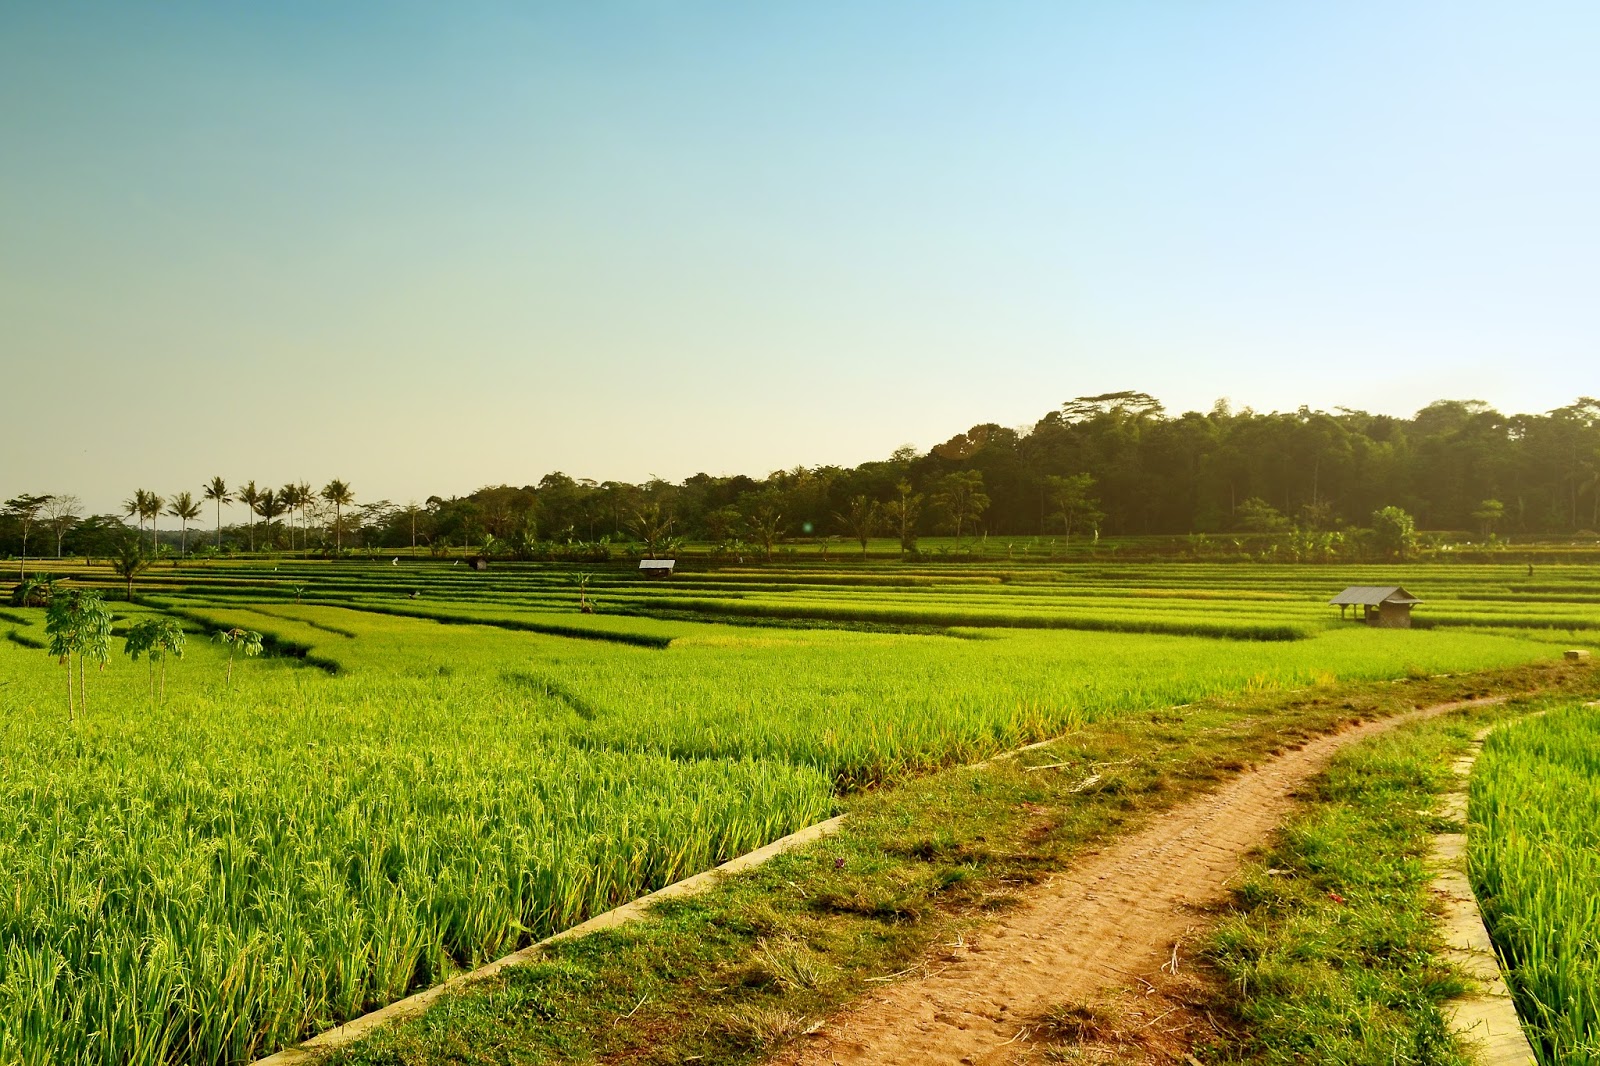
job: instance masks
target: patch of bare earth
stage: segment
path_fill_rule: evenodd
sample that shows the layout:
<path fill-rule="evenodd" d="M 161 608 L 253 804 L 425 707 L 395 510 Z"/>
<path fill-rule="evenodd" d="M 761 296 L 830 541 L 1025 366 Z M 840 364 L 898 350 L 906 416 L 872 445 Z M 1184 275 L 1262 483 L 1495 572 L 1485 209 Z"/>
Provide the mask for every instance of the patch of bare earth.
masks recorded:
<path fill-rule="evenodd" d="M 1489 700 L 1428 707 L 1321 736 L 1238 776 L 1215 791 L 1158 816 L 1143 829 L 1077 861 L 1072 867 L 1028 892 L 1006 916 L 957 944 L 943 945 L 915 969 L 785 1048 L 772 1061 L 783 1064 L 970 1064 L 974 1066 L 1050 1062 L 1181 1063 L 1195 1040 L 1218 1036 L 1205 1011 L 1205 995 L 1186 966 L 1183 947 L 1203 929 L 1208 911 L 1225 901 L 1241 863 L 1290 813 L 1295 793 L 1343 747 L 1419 719 Z"/>

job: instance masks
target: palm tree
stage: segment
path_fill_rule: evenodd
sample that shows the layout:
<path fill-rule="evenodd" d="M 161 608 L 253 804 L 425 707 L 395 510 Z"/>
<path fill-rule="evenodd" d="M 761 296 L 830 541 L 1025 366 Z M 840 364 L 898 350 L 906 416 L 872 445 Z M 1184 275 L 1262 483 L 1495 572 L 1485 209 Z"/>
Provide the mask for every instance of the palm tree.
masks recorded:
<path fill-rule="evenodd" d="M 216 546 L 220 550 L 221 544 L 220 521 L 220 508 L 225 504 L 230 504 L 233 500 L 233 494 L 227 487 L 223 478 L 216 476 L 203 489 L 205 499 L 215 502 L 217 515 L 216 534 Z"/>
<path fill-rule="evenodd" d="M 353 503 L 354 498 L 352 490 L 348 484 L 338 479 L 333 479 L 321 490 L 321 497 L 335 506 L 336 516 L 334 525 L 336 538 L 336 552 L 342 550 L 341 526 L 342 518 L 342 507 Z"/>
<path fill-rule="evenodd" d="M 289 547 L 292 553 L 294 549 L 294 516 L 297 509 L 301 506 L 300 493 L 300 487 L 293 482 L 282 487 L 278 493 L 278 500 L 282 505 L 289 518 Z"/>
<path fill-rule="evenodd" d="M 152 536 L 152 547 L 151 554 L 153 558 L 159 551 L 159 546 L 157 522 L 161 514 L 165 501 L 163 497 L 153 491 L 145 494 L 145 505 L 146 509 L 144 516 L 150 521 Z"/>
<path fill-rule="evenodd" d="M 266 535 L 270 545 L 273 541 L 273 523 L 276 518 L 284 513 L 285 509 L 281 496 L 271 488 L 260 493 L 254 509 L 266 521 Z"/>
<path fill-rule="evenodd" d="M 315 503 L 316 495 L 311 485 L 305 482 L 299 482 L 295 487 L 301 521 L 302 547 L 308 547 L 309 519 L 309 509 Z"/>
<path fill-rule="evenodd" d="M 123 509 L 125 514 L 130 517 L 135 517 L 138 521 L 138 529 L 140 538 L 142 539 L 146 509 L 145 490 L 139 488 L 134 495 L 123 502 Z"/>
<path fill-rule="evenodd" d="M 113 571 L 120 577 L 125 579 L 127 587 L 127 600 L 132 603 L 135 578 L 151 565 L 149 559 L 144 556 L 137 540 L 130 541 L 125 540 L 116 556 L 112 557 L 111 563 Z"/>
<path fill-rule="evenodd" d="M 250 552 L 254 552 L 254 523 L 255 509 L 261 498 L 261 493 L 252 479 L 243 487 L 237 490 L 236 496 L 237 500 L 247 506 L 250 514 L 248 532 L 248 543 Z"/>
<path fill-rule="evenodd" d="M 186 555 L 186 535 L 187 523 L 198 518 L 201 512 L 201 505 L 194 500 L 191 493 L 184 491 L 176 495 L 172 500 L 166 511 L 168 515 L 179 519 L 181 524 L 180 555 Z"/>
<path fill-rule="evenodd" d="M 131 517 L 137 517 L 139 530 L 141 537 L 147 520 L 151 523 L 152 537 L 152 555 L 155 551 L 157 534 L 155 522 L 165 502 L 161 496 L 147 490 L 137 489 L 133 497 L 123 502 L 124 512 Z"/>

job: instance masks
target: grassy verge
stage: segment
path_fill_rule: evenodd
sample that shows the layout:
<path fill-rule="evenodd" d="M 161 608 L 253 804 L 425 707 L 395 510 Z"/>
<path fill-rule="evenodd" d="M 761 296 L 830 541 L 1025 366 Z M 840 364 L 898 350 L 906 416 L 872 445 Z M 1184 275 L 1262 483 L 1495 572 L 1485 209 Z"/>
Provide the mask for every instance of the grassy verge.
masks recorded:
<path fill-rule="evenodd" d="M 1462 981 L 1440 957 L 1442 944 L 1429 891 L 1431 876 L 1425 863 L 1434 833 L 1461 829 L 1431 813 L 1440 794 L 1454 783 L 1449 766 L 1485 724 L 1527 707 L 1483 708 L 1411 726 L 1340 754 L 1311 788 L 1298 815 L 1281 831 L 1274 846 L 1245 870 L 1232 912 L 1211 933 L 1206 951 L 1223 984 L 1214 1004 L 1230 1029 L 1226 1040 L 1214 1042 L 1201 1057 L 1213 1063 L 1284 1064 L 1314 1061 L 1362 1066 L 1472 1063 L 1448 1031 L 1442 1004 L 1465 990 Z"/>
<path fill-rule="evenodd" d="M 608 1062 L 661 1063 L 756 1061 L 804 1032 L 811 1023 L 916 963 L 933 944 L 953 938 L 1014 901 L 1019 893 L 1087 847 L 1289 745 L 1351 719 L 1386 715 L 1421 704 L 1501 692 L 1588 685 L 1589 672 L 1556 665 L 1538 665 L 1484 674 L 1224 699 L 1093 725 L 1021 758 L 944 772 L 852 799 L 845 833 L 725 882 L 706 895 L 661 906 L 650 921 L 551 947 L 543 960 L 445 998 L 422 1017 L 339 1052 L 334 1061 L 356 1064 Z M 1260 872 L 1257 903 L 1234 922 L 1232 936 L 1241 946 L 1259 925 L 1256 973 L 1275 937 L 1300 938 L 1299 928 L 1285 925 L 1294 899 L 1314 906 L 1321 860 L 1308 850 L 1305 876 L 1282 880 Z M 1375 938 L 1390 926 L 1379 911 L 1400 901 L 1357 884 L 1354 898 L 1373 903 L 1360 926 Z M 1399 790 L 1385 800 L 1397 832 L 1411 833 Z M 1325 921 L 1337 930 L 1356 912 L 1346 903 Z M 1345 787 L 1330 783 L 1330 805 L 1370 773 L 1360 772 Z M 1261 1029 L 1256 1047 L 1285 1042 L 1289 1035 Z M 1419 985 L 1424 1001 L 1450 986 Z M 1417 814 L 1414 829 L 1425 834 L 1431 825 Z M 1331 846 L 1338 829 L 1330 825 L 1321 835 Z"/>

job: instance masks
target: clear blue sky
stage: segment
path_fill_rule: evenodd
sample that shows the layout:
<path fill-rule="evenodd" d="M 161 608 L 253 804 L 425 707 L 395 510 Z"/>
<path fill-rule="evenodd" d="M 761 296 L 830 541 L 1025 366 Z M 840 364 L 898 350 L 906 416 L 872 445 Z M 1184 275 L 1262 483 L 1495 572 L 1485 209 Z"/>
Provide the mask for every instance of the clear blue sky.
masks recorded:
<path fill-rule="evenodd" d="M 1153 392 L 1174 408 L 1347 406 L 1406 414 L 1436 397 L 1485 399 L 1507 410 L 1544 410 L 1600 389 L 1600 4 L 1574 3 L 1050 3 L 86 4 L 0 1 L 0 395 L 5 398 L 0 493 L 68 491 L 103 509 L 142 486 L 169 494 L 220 473 L 231 481 L 347 478 L 366 501 L 531 481 L 550 469 L 599 478 L 743 472 L 881 457 L 905 441 L 925 447 L 980 421 L 1021 426 L 1071 396 L 1130 387 Z"/>

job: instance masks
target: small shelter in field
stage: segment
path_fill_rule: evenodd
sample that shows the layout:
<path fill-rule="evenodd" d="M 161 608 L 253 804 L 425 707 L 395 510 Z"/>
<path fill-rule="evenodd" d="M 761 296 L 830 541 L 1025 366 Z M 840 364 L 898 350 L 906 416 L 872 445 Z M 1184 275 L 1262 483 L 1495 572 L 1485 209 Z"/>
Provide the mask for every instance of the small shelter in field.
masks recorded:
<path fill-rule="evenodd" d="M 669 576 L 674 572 L 675 560 L 665 559 L 642 559 L 639 564 L 639 571 L 645 576 L 651 578 L 660 578 Z"/>
<path fill-rule="evenodd" d="M 1397 586 L 1351 586 L 1328 602 L 1341 608 L 1341 618 L 1346 618 L 1347 608 L 1356 607 L 1355 619 L 1370 626 L 1382 628 L 1411 628 L 1411 608 L 1422 601 Z"/>

